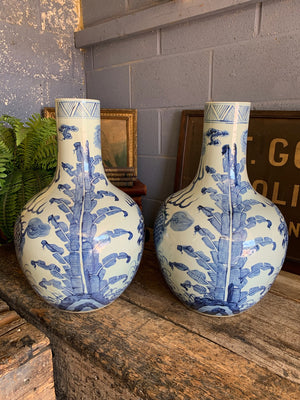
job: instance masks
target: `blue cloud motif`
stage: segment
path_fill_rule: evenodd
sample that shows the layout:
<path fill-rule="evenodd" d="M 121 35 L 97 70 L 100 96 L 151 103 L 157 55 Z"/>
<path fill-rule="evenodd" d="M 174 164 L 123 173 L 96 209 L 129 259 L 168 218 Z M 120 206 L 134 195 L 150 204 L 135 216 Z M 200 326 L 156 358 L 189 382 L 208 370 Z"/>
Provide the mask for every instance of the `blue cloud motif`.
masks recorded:
<path fill-rule="evenodd" d="M 75 126 L 70 126 L 64 124 L 59 127 L 59 132 L 62 133 L 63 137 L 63 140 L 70 139 L 72 139 L 72 136 L 70 132 L 77 132 L 78 130 L 79 129 Z"/>
<path fill-rule="evenodd" d="M 48 224 L 43 223 L 39 218 L 32 218 L 28 223 L 28 225 L 26 229 L 26 232 L 29 238 L 34 239 L 40 237 L 44 237 L 48 235 L 50 231 L 50 225 Z"/>
<path fill-rule="evenodd" d="M 175 231 L 184 231 L 190 227 L 194 221 L 192 217 L 186 212 L 182 211 L 178 211 L 180 212 L 175 212 L 168 223 L 170 223 L 170 227 Z"/>

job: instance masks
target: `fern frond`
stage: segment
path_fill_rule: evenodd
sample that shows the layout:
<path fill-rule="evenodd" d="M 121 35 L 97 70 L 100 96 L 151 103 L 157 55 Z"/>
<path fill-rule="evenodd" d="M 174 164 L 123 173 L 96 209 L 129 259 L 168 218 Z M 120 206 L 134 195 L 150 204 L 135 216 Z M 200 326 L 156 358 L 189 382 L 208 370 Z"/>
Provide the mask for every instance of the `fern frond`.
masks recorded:
<path fill-rule="evenodd" d="M 50 184 L 53 178 L 53 171 L 19 170 L 15 170 L 7 177 L 5 189 L 0 191 L 0 229 L 10 242 L 13 238 L 14 225 L 25 204 L 37 193 Z"/>
<path fill-rule="evenodd" d="M 23 126 L 26 130 L 26 136 L 18 148 L 19 159 L 22 160 L 22 168 L 26 169 L 33 168 L 51 168 L 56 165 L 57 154 L 56 133 L 56 125 L 55 120 L 43 118 L 37 114 L 30 118 L 28 122 Z"/>
<path fill-rule="evenodd" d="M 52 180 L 54 175 L 53 171 L 43 171 L 31 170 L 23 171 L 23 194 L 24 198 L 22 200 L 23 206 L 37 193 L 50 184 Z"/>
<path fill-rule="evenodd" d="M 13 230 L 15 221 L 20 211 L 20 207 L 18 204 L 18 200 L 19 192 L 22 186 L 22 176 L 21 171 L 17 170 L 12 172 L 6 179 L 6 186 L 1 190 L 0 195 L 0 228 L 1 230 L 9 241 L 13 238 Z"/>
<path fill-rule="evenodd" d="M 15 221 L 24 206 L 32 197 L 46 186 L 50 184 L 54 175 L 57 162 L 57 154 L 56 123 L 54 119 L 41 118 L 40 114 L 34 114 L 24 125 L 19 119 L 5 115 L 0 117 L 0 230 L 10 242 L 12 240 Z"/>
<path fill-rule="evenodd" d="M 13 167 L 13 155 L 9 148 L 0 140 L 0 191 L 4 184 L 5 186 L 5 180 L 8 174 L 12 171 Z"/>
<path fill-rule="evenodd" d="M 12 128 L 11 128 L 0 122 L 0 137 L 1 149 L 5 149 L 6 152 L 11 152 L 9 153 L 14 154 L 16 149 L 16 141 L 15 134 Z"/>
<path fill-rule="evenodd" d="M 56 167 L 57 163 L 57 142 L 56 123 L 55 119 L 49 118 L 43 118 L 41 121 L 41 125 L 39 129 L 40 141 L 39 147 L 35 154 L 33 159 L 34 167 L 38 169 L 52 169 Z"/>
<path fill-rule="evenodd" d="M 20 128 L 22 128 L 23 124 L 20 119 L 5 114 L 5 115 L 0 116 L 0 121 L 1 125 L 6 126 L 10 126 L 13 131 L 15 132 L 19 131 Z"/>

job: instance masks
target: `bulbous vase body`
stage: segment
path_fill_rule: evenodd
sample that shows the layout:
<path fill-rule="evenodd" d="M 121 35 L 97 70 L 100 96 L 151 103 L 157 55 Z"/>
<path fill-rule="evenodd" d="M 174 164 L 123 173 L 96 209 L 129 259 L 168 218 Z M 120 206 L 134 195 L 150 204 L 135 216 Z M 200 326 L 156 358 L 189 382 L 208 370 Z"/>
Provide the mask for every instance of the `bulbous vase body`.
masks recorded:
<path fill-rule="evenodd" d="M 249 181 L 246 168 L 246 151 L 250 103 L 209 102 L 205 106 L 202 153 L 198 171 L 192 183 L 184 189 L 170 196 L 161 207 L 155 223 L 154 236 L 157 253 L 165 279 L 173 293 L 185 304 L 202 313 L 215 316 L 226 316 L 238 314 L 257 303 L 268 291 L 281 268 L 286 254 L 288 237 L 286 222 L 276 206 L 253 189 Z"/>
<path fill-rule="evenodd" d="M 133 200 L 123 192 L 111 184 L 107 178 L 102 164 L 100 132 L 100 102 L 96 100 L 80 99 L 57 99 L 56 106 L 58 153 L 58 163 L 55 177 L 52 183 L 26 204 L 15 227 L 15 246 L 18 258 L 23 271 L 34 289 L 49 303 L 62 310 L 83 312 L 99 309 L 109 304 L 119 296 L 130 283 L 138 267 L 142 255 L 144 240 L 144 222 L 139 208 Z"/>

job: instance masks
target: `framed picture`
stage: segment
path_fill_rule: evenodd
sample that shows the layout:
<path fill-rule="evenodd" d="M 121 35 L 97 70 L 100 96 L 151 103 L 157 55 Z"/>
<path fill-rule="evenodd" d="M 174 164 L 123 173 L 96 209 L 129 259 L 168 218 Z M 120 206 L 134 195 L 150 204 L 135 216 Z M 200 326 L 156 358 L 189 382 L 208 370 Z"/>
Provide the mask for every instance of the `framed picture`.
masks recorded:
<path fill-rule="evenodd" d="M 136 178 L 137 174 L 137 109 L 101 109 L 101 136 L 102 158 L 108 173 L 119 170 L 120 172 L 128 170 L 128 174 L 132 169 Z"/>
<path fill-rule="evenodd" d="M 300 111 L 251 111 L 250 116 L 247 152 L 247 168 L 250 181 L 254 188 L 278 206 L 284 216 L 288 226 L 289 234 L 289 242 L 286 260 L 291 261 L 284 269 L 300 274 Z M 196 173 L 200 159 L 203 133 L 204 110 L 184 110 L 182 114 L 179 139 L 175 183 L 175 191 L 185 187 L 192 181 Z"/>
<path fill-rule="evenodd" d="M 101 109 L 101 145 L 103 164 L 108 178 L 117 185 L 124 186 L 131 186 L 137 177 L 137 109 Z M 45 107 L 43 110 L 43 116 L 47 118 L 55 118 L 55 107 Z"/>

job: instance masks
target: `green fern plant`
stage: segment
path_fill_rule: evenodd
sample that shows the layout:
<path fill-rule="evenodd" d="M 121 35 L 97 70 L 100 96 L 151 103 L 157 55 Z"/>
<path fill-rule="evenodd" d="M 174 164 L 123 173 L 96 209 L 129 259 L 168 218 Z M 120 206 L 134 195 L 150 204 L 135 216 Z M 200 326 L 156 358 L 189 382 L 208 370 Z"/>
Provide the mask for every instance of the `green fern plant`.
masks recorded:
<path fill-rule="evenodd" d="M 57 149 L 56 126 L 55 119 L 49 118 L 43 118 L 38 114 L 33 114 L 25 124 L 21 120 L 12 116 L 4 115 L 0 116 L 0 232 L 2 237 L 2 241 L 9 242 L 13 240 L 13 231 L 15 222 L 21 210 L 28 200 L 50 183 L 53 178 L 57 161 Z"/>

